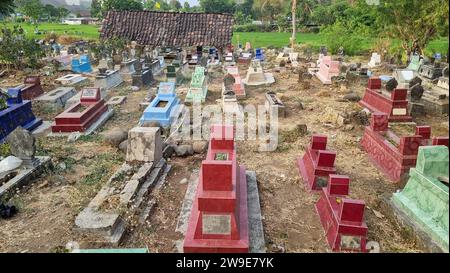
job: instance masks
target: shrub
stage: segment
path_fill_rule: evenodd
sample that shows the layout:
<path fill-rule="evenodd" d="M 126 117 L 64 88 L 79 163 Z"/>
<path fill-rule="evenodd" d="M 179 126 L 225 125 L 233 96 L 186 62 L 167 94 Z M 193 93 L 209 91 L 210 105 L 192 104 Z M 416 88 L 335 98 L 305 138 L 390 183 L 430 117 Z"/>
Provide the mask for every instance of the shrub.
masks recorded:
<path fill-rule="evenodd" d="M 36 68 L 40 59 L 44 55 L 42 49 L 33 39 L 26 37 L 23 29 L 19 26 L 16 25 L 11 28 L 4 26 L 0 29 L 0 63 L 5 63 L 9 69 L 11 65 L 17 69 L 27 67 Z"/>
<path fill-rule="evenodd" d="M 237 32 L 271 32 L 277 29 L 276 26 L 275 26 L 268 24 L 259 25 L 248 23 L 250 24 L 239 25 L 235 25 L 234 27 L 234 31 Z"/>
<path fill-rule="evenodd" d="M 368 37 L 372 37 L 368 27 L 360 24 L 349 22 L 344 22 L 338 21 L 332 25 L 326 27 L 321 30 L 321 33 L 324 34 L 324 37 L 329 50 L 333 53 L 337 53 L 339 48 L 342 46 L 346 55 L 355 55 L 363 53 L 365 49 L 363 46 Z"/>
<path fill-rule="evenodd" d="M 60 36 L 53 32 L 49 32 L 51 33 L 46 34 L 44 38 L 45 41 L 49 41 L 52 40 L 57 41 L 57 40 L 59 37 Z"/>

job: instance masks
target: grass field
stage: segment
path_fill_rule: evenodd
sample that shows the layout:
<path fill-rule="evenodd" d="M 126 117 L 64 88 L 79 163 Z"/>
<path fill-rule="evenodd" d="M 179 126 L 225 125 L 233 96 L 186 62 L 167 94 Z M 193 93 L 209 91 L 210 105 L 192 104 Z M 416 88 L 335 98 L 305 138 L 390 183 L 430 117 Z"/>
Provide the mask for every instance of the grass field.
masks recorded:
<path fill-rule="evenodd" d="M 49 33 L 53 32 L 59 35 L 67 35 L 79 37 L 85 39 L 96 40 L 99 38 L 99 34 L 98 27 L 94 25 L 70 25 L 51 23 L 41 23 L 38 28 L 40 32 L 44 33 L 45 32 Z M 21 25 L 29 37 L 43 38 L 46 35 L 44 34 L 37 35 L 33 33 L 35 29 L 34 25 L 26 23 L 21 24 Z M 15 24 L 10 23 L 6 23 L 6 26 L 12 26 Z M 0 26 L 5 25 L 3 22 Z"/>
<path fill-rule="evenodd" d="M 235 32 L 233 36 L 233 44 L 237 44 L 238 40 L 245 45 L 247 41 L 251 43 L 253 47 L 282 47 L 288 45 L 291 33 L 265 32 Z M 39 25 L 39 31 L 48 33 L 53 32 L 60 35 L 67 35 L 79 37 L 85 39 L 97 40 L 99 37 L 98 27 L 94 25 L 69 25 L 50 23 L 43 23 Z M 300 43 L 307 43 L 316 48 L 325 44 L 323 35 L 311 33 L 299 33 L 296 40 Z M 448 37 L 444 37 L 431 42 L 426 49 L 426 53 L 439 52 L 443 54 L 443 55 L 447 53 L 449 45 Z M 31 37 L 43 38 L 46 34 L 34 35 L 34 25 L 24 23 L 22 25 L 27 34 Z M 368 37 L 361 46 L 365 50 L 369 51 L 374 43 L 375 39 Z M 12 23 L 6 23 L 7 26 L 12 26 Z"/>

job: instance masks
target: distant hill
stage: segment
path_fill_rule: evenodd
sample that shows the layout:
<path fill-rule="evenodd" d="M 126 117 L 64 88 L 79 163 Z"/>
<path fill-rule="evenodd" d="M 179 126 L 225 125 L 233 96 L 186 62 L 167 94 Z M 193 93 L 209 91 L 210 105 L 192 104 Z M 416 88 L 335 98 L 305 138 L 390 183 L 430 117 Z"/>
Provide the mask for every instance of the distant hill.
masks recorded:
<path fill-rule="evenodd" d="M 67 9 L 73 13 L 80 13 L 84 16 L 89 15 L 90 13 L 91 0 L 41 0 L 41 3 L 45 5 L 46 4 L 50 4 L 56 7 L 63 7 Z"/>
<path fill-rule="evenodd" d="M 51 4 L 58 7 L 58 6 L 62 6 L 75 13 L 80 11 L 89 12 L 90 10 L 91 0 L 41 0 L 41 3 L 46 4 Z M 182 3 L 187 2 L 189 2 L 191 6 L 198 5 L 199 1 L 200 0 L 178 0 Z"/>
<path fill-rule="evenodd" d="M 50 4 L 57 7 L 64 7 L 73 13 L 80 13 L 84 16 L 89 15 L 90 11 L 91 1 L 93 0 L 41 0 L 41 3 L 45 5 L 46 4 Z M 178 0 L 182 3 L 187 2 L 189 2 L 191 6 L 198 5 L 199 0 Z"/>

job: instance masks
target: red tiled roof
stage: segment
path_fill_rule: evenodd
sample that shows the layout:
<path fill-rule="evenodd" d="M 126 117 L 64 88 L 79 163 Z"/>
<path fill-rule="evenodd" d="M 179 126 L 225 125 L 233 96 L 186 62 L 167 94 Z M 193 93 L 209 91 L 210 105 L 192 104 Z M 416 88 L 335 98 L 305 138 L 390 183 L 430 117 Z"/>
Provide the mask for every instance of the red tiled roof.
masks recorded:
<path fill-rule="evenodd" d="M 178 46 L 182 47 L 191 46 L 213 46 L 219 48 L 223 48 L 231 44 L 234 20 L 232 14 L 210 13 L 190 13 L 168 12 L 144 11 L 109 11 L 103 21 L 100 37 L 104 39 L 119 37 L 134 41 L 142 45 L 159 46 Z"/>

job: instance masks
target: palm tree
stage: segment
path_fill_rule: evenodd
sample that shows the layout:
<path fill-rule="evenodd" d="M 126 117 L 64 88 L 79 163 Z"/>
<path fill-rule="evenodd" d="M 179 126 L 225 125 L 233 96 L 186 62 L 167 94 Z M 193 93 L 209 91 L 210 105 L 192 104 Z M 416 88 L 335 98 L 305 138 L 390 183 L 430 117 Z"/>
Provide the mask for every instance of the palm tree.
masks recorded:
<path fill-rule="evenodd" d="M 271 20 L 275 20 L 274 16 L 277 9 L 281 9 L 282 7 L 286 6 L 288 1 L 286 0 L 255 0 L 253 4 L 253 9 L 259 11 L 263 16 L 264 17 L 269 17 L 270 19 Z M 265 16 L 263 15 L 267 12 L 269 13 Z"/>
<path fill-rule="evenodd" d="M 297 0 L 292 0 L 292 10 L 291 8 L 292 14 L 292 33 L 291 42 L 291 46 L 293 49 L 295 44 L 296 38 L 296 20 L 297 4 Z"/>

